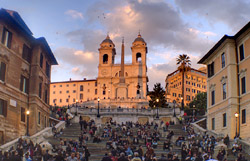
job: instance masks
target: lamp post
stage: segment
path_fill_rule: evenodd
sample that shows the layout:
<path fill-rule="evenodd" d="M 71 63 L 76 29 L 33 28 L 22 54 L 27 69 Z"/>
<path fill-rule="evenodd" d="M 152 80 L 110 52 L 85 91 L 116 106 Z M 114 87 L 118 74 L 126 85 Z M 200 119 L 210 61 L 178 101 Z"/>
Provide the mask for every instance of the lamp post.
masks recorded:
<path fill-rule="evenodd" d="M 176 100 L 173 100 L 174 106 L 174 115 L 172 116 L 176 117 L 175 108 Z"/>
<path fill-rule="evenodd" d="M 193 105 L 193 119 L 192 119 L 194 123 L 194 121 L 195 109 L 195 105 Z"/>
<path fill-rule="evenodd" d="M 78 99 L 76 99 L 75 108 L 76 106 L 76 117 L 78 113 Z"/>
<path fill-rule="evenodd" d="M 159 113 L 158 115 L 159 106 L 158 108 L 159 99 L 158 98 L 156 99 L 157 105 L 157 114 L 156 118 L 159 119 Z"/>
<path fill-rule="evenodd" d="M 236 121 L 236 132 L 235 136 L 237 137 L 237 120 L 239 116 L 239 115 L 236 111 L 235 115 Z"/>
<path fill-rule="evenodd" d="M 26 111 L 27 119 L 27 130 L 26 133 L 28 137 L 29 135 L 29 117 L 30 111 L 28 110 Z"/>
<path fill-rule="evenodd" d="M 70 95 L 68 95 L 68 108 L 69 110 L 69 105 Z"/>
<path fill-rule="evenodd" d="M 98 109 L 97 118 L 100 118 L 99 108 L 99 104 L 100 98 L 98 96 Z"/>
<path fill-rule="evenodd" d="M 181 99 L 181 110 L 184 110 L 184 100 L 182 96 Z"/>

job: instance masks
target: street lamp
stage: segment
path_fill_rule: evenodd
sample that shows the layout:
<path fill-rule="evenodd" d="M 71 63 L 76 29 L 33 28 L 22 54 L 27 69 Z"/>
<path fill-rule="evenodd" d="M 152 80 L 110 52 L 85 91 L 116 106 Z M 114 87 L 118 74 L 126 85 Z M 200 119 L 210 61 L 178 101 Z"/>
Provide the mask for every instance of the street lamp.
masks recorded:
<path fill-rule="evenodd" d="M 159 113 L 158 115 L 159 106 L 158 108 L 159 99 L 158 98 L 156 99 L 157 105 L 157 114 L 156 118 L 159 119 Z"/>
<path fill-rule="evenodd" d="M 100 98 L 98 96 L 98 109 L 97 118 L 100 118 L 99 108 L 99 104 Z"/>
<path fill-rule="evenodd" d="M 68 95 L 68 108 L 69 110 L 69 105 L 70 95 Z"/>
<path fill-rule="evenodd" d="M 174 115 L 172 116 L 176 117 L 175 108 L 176 100 L 173 100 L 174 106 Z"/>
<path fill-rule="evenodd" d="M 27 130 L 26 133 L 28 137 L 29 135 L 29 119 L 30 111 L 28 110 L 26 111 L 27 119 Z"/>
<path fill-rule="evenodd" d="M 236 121 L 236 138 L 237 136 L 237 122 L 239 115 L 236 111 L 235 115 Z"/>
<path fill-rule="evenodd" d="M 195 109 L 195 105 L 193 105 L 193 123 L 194 121 Z"/>
<path fill-rule="evenodd" d="M 181 110 L 184 110 L 184 100 L 182 96 L 181 99 Z"/>
<path fill-rule="evenodd" d="M 76 99 L 75 108 L 76 106 L 76 116 L 78 113 L 78 99 Z"/>

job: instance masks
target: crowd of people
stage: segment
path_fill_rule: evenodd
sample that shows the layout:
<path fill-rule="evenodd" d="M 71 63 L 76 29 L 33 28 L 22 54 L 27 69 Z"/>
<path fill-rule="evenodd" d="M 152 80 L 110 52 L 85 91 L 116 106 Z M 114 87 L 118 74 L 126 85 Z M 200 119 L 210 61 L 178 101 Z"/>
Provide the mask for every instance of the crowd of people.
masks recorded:
<path fill-rule="evenodd" d="M 94 120 L 86 121 L 80 115 L 79 122 L 79 127 L 81 131 L 78 139 L 63 139 L 54 134 L 55 138 L 59 139 L 59 144 L 53 147 L 50 151 L 44 147 L 38 144 L 34 145 L 32 141 L 27 141 L 24 139 L 19 139 L 16 149 L 12 148 L 7 152 L 2 153 L 0 150 L 0 161 L 70 161 L 89 161 L 91 154 L 88 148 L 87 143 L 91 142 L 98 145 L 102 141 L 106 146 L 105 150 L 107 151 L 101 161 L 206 161 L 211 159 L 215 159 L 221 161 L 227 161 L 227 147 L 221 145 L 221 148 L 215 156 L 215 147 L 219 140 L 214 137 L 207 134 L 196 134 L 190 123 L 194 120 L 191 118 L 179 118 L 179 124 L 182 124 L 183 135 L 177 135 L 168 127 L 174 124 L 174 122 L 165 122 L 161 121 L 159 124 L 151 122 L 152 123 L 147 122 L 143 124 L 138 122 L 134 123 L 130 122 L 119 124 L 110 119 L 99 131 Z M 231 152 L 237 157 L 237 161 L 247 161 L 241 153 L 242 149 L 242 145 L 239 145 L 235 142 L 232 147 Z M 160 149 L 158 148 L 162 148 L 160 156 L 157 157 L 155 151 Z M 228 136 L 224 138 L 224 143 L 228 146 L 229 138 Z M 180 149 L 180 153 L 178 154 L 173 151 L 174 147 Z"/>

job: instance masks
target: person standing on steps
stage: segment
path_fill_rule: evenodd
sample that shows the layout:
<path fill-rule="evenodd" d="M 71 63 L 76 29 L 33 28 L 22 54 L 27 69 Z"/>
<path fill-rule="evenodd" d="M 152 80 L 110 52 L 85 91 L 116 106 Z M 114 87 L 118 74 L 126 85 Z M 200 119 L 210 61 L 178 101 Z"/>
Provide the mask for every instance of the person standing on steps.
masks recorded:
<path fill-rule="evenodd" d="M 82 119 L 82 116 L 79 117 L 79 123 L 82 131 L 83 122 Z"/>

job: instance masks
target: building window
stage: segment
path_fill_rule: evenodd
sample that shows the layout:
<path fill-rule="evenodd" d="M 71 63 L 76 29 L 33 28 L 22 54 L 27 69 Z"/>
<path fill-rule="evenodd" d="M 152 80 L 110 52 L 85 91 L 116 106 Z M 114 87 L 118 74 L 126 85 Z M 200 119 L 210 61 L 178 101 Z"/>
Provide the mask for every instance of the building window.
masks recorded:
<path fill-rule="evenodd" d="M 224 83 L 222 88 L 223 90 L 223 100 L 226 99 L 226 83 Z"/>
<path fill-rule="evenodd" d="M 21 107 L 21 121 L 24 122 L 25 122 L 25 108 Z"/>
<path fill-rule="evenodd" d="M 95 89 L 95 95 L 97 95 L 97 89 Z"/>
<path fill-rule="evenodd" d="M 67 84 L 66 87 L 69 87 L 69 84 Z"/>
<path fill-rule="evenodd" d="M 54 94 L 57 92 L 53 91 L 53 95 Z"/>
<path fill-rule="evenodd" d="M 28 46 L 24 44 L 23 47 L 23 49 L 22 58 L 28 62 L 31 63 L 31 50 Z"/>
<path fill-rule="evenodd" d="M 242 46 L 241 44 L 239 48 L 240 56 L 240 61 L 242 61 L 245 57 L 244 52 L 244 48 L 243 43 Z"/>
<path fill-rule="evenodd" d="M 73 93 L 76 93 L 76 90 L 73 90 Z"/>
<path fill-rule="evenodd" d="M 246 109 L 243 109 L 242 112 L 242 124 L 245 124 L 246 122 Z"/>
<path fill-rule="evenodd" d="M 63 91 L 59 91 L 60 95 L 62 92 Z"/>
<path fill-rule="evenodd" d="M 12 37 L 12 33 L 8 30 L 5 28 L 3 28 L 2 43 L 3 44 L 10 49 L 11 47 Z"/>
<path fill-rule="evenodd" d="M 57 85 L 52 86 L 55 88 L 56 86 Z"/>
<path fill-rule="evenodd" d="M 226 127 L 227 125 L 226 113 L 224 113 L 223 116 L 223 127 Z"/>
<path fill-rule="evenodd" d="M 69 102 L 69 99 L 66 99 L 66 102 Z"/>
<path fill-rule="evenodd" d="M 62 85 L 59 86 L 62 87 Z"/>
<path fill-rule="evenodd" d="M 223 69 L 225 66 L 225 54 L 224 52 L 221 56 L 221 65 Z"/>
<path fill-rule="evenodd" d="M 103 95 L 107 94 L 106 93 L 105 89 L 104 91 L 103 89 Z"/>
<path fill-rule="evenodd" d="M 212 130 L 215 130 L 215 118 L 212 118 Z"/>
<path fill-rule="evenodd" d="M 215 103 L 215 93 L 214 89 L 211 93 L 211 105 L 214 105 Z"/>
<path fill-rule="evenodd" d="M 42 113 L 38 112 L 38 123 L 40 126 L 41 120 L 40 121 L 41 115 L 41 114 Z"/>
<path fill-rule="evenodd" d="M 90 89 L 88 89 L 87 92 L 90 92 Z"/>
<path fill-rule="evenodd" d="M 25 78 L 22 74 L 21 76 L 20 80 L 21 78 L 20 85 L 20 89 L 23 93 L 24 92 L 28 94 L 28 91 L 29 81 L 26 77 Z"/>
<path fill-rule="evenodd" d="M 66 93 L 69 93 L 69 90 L 67 90 Z"/>
<path fill-rule="evenodd" d="M 47 117 L 45 115 L 44 120 L 44 127 L 47 127 Z"/>
<path fill-rule="evenodd" d="M 83 97 L 83 94 L 80 94 L 80 98 L 82 101 Z"/>
<path fill-rule="evenodd" d="M 190 101 L 190 96 L 188 95 L 186 95 L 186 100 L 189 101 Z"/>
<path fill-rule="evenodd" d="M 246 92 L 246 84 L 245 77 L 242 77 L 241 80 L 241 94 L 245 94 Z"/>
<path fill-rule="evenodd" d="M 214 74 L 214 62 L 210 63 L 212 64 L 208 64 L 208 69 L 207 67 L 208 71 L 208 78 L 212 77 Z"/>
<path fill-rule="evenodd" d="M 74 88 L 76 85 L 77 84 L 73 84 Z"/>
<path fill-rule="evenodd" d="M 80 91 L 83 91 L 83 85 L 80 86 Z"/>
<path fill-rule="evenodd" d="M 46 62 L 46 73 L 47 77 L 50 77 L 50 66 L 48 62 Z"/>
<path fill-rule="evenodd" d="M 108 56 L 109 55 L 105 54 L 103 56 L 103 64 L 107 64 L 108 62 Z"/>
<path fill-rule="evenodd" d="M 5 78 L 6 68 L 6 64 L 3 62 L 1 62 L 0 69 L 0 80 L 4 82 L 5 82 Z"/>
<path fill-rule="evenodd" d="M 0 115 L 2 115 L 6 117 L 7 115 L 7 101 L 0 99 Z"/>
<path fill-rule="evenodd" d="M 62 100 L 62 99 L 60 99 L 59 101 L 61 104 Z"/>
<path fill-rule="evenodd" d="M 95 82 L 95 86 L 97 87 L 97 82 Z"/>
<path fill-rule="evenodd" d="M 39 83 L 39 96 L 41 99 L 42 91 L 42 83 Z"/>
<path fill-rule="evenodd" d="M 75 102 L 75 98 L 73 98 L 73 102 Z"/>
<path fill-rule="evenodd" d="M 43 54 L 41 52 L 40 57 L 40 67 L 43 68 Z"/>
<path fill-rule="evenodd" d="M 137 53 L 136 56 L 136 62 L 141 62 L 142 57 L 141 59 L 141 53 Z"/>

